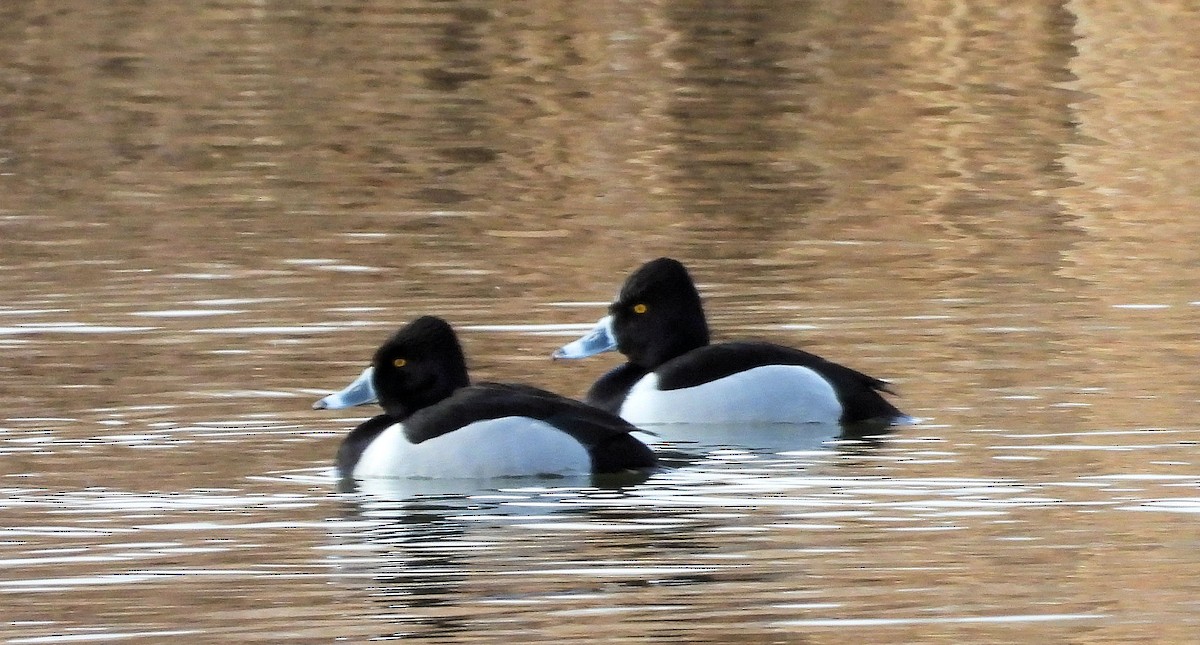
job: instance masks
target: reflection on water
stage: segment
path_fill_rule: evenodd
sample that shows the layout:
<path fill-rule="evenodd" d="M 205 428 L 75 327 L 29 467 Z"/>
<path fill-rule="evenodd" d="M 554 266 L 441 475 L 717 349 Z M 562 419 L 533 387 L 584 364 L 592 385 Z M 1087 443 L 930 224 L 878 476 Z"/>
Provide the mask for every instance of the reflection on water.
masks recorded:
<path fill-rule="evenodd" d="M 638 436 L 658 453 L 677 451 L 686 455 L 704 454 L 716 450 L 733 449 L 752 453 L 813 452 L 820 455 L 839 439 L 850 441 L 876 440 L 894 429 L 887 426 L 872 428 L 845 428 L 838 424 L 807 423 L 803 424 L 774 423 L 754 424 L 721 424 L 680 423 L 647 425 Z"/>
<path fill-rule="evenodd" d="M 1113 615 L 1108 607 L 1072 600 L 1090 581 L 1063 581 L 1033 600 L 1017 581 L 1050 573 L 1055 551 L 1066 550 L 1087 567 L 1087 516 L 1117 509 L 1104 500 L 1116 482 L 1087 480 L 1041 484 L 1016 481 L 944 477 L 862 476 L 814 472 L 786 460 L 733 460 L 666 472 L 644 485 L 621 491 L 540 486 L 400 502 L 367 494 L 357 501 L 359 518 L 336 535 L 339 571 L 375 580 L 371 593 L 397 634 L 432 637 L 555 626 L 555 633 L 583 637 L 591 627 L 577 619 L 603 617 L 612 637 L 637 638 L 649 630 L 687 640 L 778 636 L 784 628 L 866 629 L 865 634 L 891 641 L 913 638 L 912 625 L 1006 625 L 1005 630 L 1037 625 L 1041 634 L 1064 637 L 1086 620 L 1088 630 Z M 972 578 L 1006 590 L 1007 605 L 961 596 L 951 581 Z M 1057 515 L 1080 518 L 1048 533 L 1037 521 Z M 952 544 L 972 545 L 973 556 L 951 555 L 941 550 Z"/>
<path fill-rule="evenodd" d="M 321 642 L 400 636 L 462 641 L 594 639 L 708 641 L 1190 642 L 1199 572 L 1192 529 L 1197 510 L 1195 329 L 1200 306 L 1197 247 L 1195 6 L 1173 1 L 1131 8 L 1083 0 L 1020 7 L 1001 2 L 818 2 L 464 3 L 322 0 L 294 5 L 235 0 L 174 5 L 121 1 L 82 6 L 14 2 L 0 5 L 0 549 L 6 643 L 142 640 Z M 421 314 L 443 315 L 460 329 L 475 375 L 580 395 L 606 365 L 549 363 L 548 352 L 596 318 L 628 270 L 660 254 L 678 257 L 694 271 L 717 338 L 760 338 L 807 349 L 893 380 L 902 408 L 924 420 L 881 436 L 845 437 L 838 428 L 732 434 L 720 428 L 655 428 L 665 467 L 642 482 L 517 481 L 446 490 L 377 482 L 340 493 L 329 467 L 338 440 L 360 419 L 309 411 L 310 401 L 344 384 L 390 331 Z"/>

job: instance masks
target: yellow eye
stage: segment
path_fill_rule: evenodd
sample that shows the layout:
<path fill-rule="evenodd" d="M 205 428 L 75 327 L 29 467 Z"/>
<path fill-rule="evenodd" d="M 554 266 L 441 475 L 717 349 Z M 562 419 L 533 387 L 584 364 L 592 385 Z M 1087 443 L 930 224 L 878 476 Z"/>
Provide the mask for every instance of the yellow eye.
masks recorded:
<path fill-rule="evenodd" d="M 404 367 L 407 362 L 404 358 L 395 358 L 392 363 L 395 367 L 400 368 Z"/>
<path fill-rule="evenodd" d="M 648 310 L 645 304 L 639 303 L 634 305 L 632 309 L 636 314 L 643 314 Z"/>

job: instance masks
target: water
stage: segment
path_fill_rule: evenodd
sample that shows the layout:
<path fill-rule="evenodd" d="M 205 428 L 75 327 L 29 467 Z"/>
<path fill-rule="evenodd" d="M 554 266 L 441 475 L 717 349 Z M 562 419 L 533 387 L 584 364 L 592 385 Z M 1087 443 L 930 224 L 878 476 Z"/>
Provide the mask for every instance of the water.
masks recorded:
<path fill-rule="evenodd" d="M 0 9 L 0 426 L 0 639 L 7 643 L 144 642 L 328 642 L 410 637 L 432 642 L 607 641 L 954 642 L 1194 642 L 1199 604 L 1196 324 L 1200 314 L 1197 99 L 1196 9 L 1181 1 L 1126 8 L 1094 3 L 630 3 L 252 2 L 229 0 L 172 7 L 125 1 L 66 7 L 14 2 Z M 709 436 L 672 438 L 664 472 L 616 487 L 572 480 L 374 484 L 341 492 L 328 469 L 339 439 L 366 411 L 314 412 L 310 402 L 354 378 L 377 343 L 402 322 L 434 312 L 459 327 L 476 378 L 522 381 L 577 397 L 616 357 L 551 364 L 548 353 L 599 317 L 627 271 L 658 254 L 681 258 L 697 276 L 718 338 L 758 337 L 803 347 L 893 382 L 900 407 L 923 421 L 870 441 L 839 440 L 830 429 L 731 446 Z"/>

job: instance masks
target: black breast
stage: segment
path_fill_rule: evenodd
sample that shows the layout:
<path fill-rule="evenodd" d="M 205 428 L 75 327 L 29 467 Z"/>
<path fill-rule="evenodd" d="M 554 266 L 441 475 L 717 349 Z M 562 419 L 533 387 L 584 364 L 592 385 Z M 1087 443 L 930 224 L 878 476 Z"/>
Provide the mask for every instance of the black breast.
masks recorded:
<path fill-rule="evenodd" d="M 381 414 L 362 423 L 349 433 L 339 447 L 336 457 L 335 464 L 340 476 L 349 478 L 367 446 L 381 433 L 389 427 L 397 422 L 394 418 L 386 414 Z"/>

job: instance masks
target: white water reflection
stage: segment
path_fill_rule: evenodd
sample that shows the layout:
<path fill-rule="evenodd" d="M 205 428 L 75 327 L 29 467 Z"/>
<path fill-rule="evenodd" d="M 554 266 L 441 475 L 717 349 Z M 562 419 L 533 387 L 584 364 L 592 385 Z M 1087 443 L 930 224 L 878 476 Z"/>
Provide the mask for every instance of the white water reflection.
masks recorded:
<path fill-rule="evenodd" d="M 734 450 L 769 453 L 790 452 L 815 452 L 834 448 L 831 444 L 844 437 L 851 440 L 863 438 L 855 436 L 847 436 L 845 431 L 839 424 L 800 424 L 778 423 L 752 424 L 739 423 L 729 424 L 681 423 L 647 425 L 640 428 L 639 438 L 658 451 L 701 454 L 719 450 Z M 881 436 L 886 430 L 880 429 L 877 436 Z"/>
<path fill-rule="evenodd" d="M 11 639 L 5 642 L 15 645 L 43 645 L 47 644 L 122 641 L 142 639 L 148 638 L 153 639 L 170 638 L 202 634 L 201 630 L 182 629 L 172 630 L 155 630 L 137 631 L 92 629 L 80 634 L 40 636 L 36 637 L 21 637 Z"/>
<path fill-rule="evenodd" d="M 229 315 L 246 313 L 246 310 L 228 309 L 175 309 L 173 310 L 161 310 L 133 312 L 132 315 L 141 317 L 160 318 L 190 318 Z"/>
<path fill-rule="evenodd" d="M 239 326 L 222 328 L 203 328 L 191 330 L 193 333 L 204 334 L 258 335 L 274 336 L 279 335 L 301 335 L 313 333 L 325 333 L 348 330 L 358 328 L 378 326 L 376 324 L 366 321 L 347 321 L 335 323 L 321 323 L 298 325 Z"/>
<path fill-rule="evenodd" d="M 121 589 L 123 595 L 161 585 L 214 584 L 263 589 L 282 582 L 315 602 L 353 587 L 367 604 L 354 609 L 359 625 L 434 636 L 446 625 L 434 616 L 448 611 L 461 630 L 487 629 L 487 606 L 506 607 L 512 626 L 533 626 L 544 617 L 656 615 L 631 609 L 651 605 L 684 622 L 676 627 L 695 636 L 685 618 L 699 611 L 723 624 L 750 610 L 757 629 L 798 627 L 852 629 L 920 624 L 1030 624 L 1112 619 L 1110 612 L 1084 611 L 1066 595 L 1035 613 L 1028 603 L 1048 600 L 1028 588 L 1002 614 L 946 592 L 940 580 L 974 571 L 981 563 L 942 556 L 948 535 L 962 535 L 975 553 L 1005 560 L 1032 548 L 1071 549 L 1088 538 L 1075 535 L 1087 516 L 1047 523 L 1062 514 L 1150 510 L 1194 512 L 1197 477 L 1111 474 L 1041 482 L 1004 478 L 864 476 L 854 464 L 864 457 L 897 469 L 912 463 L 923 442 L 885 442 L 877 446 L 823 446 L 818 450 L 779 453 L 713 449 L 628 486 L 599 489 L 587 481 L 546 480 L 466 486 L 461 482 L 362 481 L 353 492 L 332 496 L 333 472 L 328 466 L 253 478 L 269 488 L 290 487 L 291 493 L 245 494 L 234 489 L 147 493 L 112 490 L 58 493 L 28 489 L 6 489 L 0 509 L 49 522 L 12 525 L 0 531 L 4 541 L 51 540 L 75 547 L 21 555 L 0 551 L 10 574 L 0 593 L 51 594 Z M 308 546 L 312 554 L 273 551 L 271 544 L 284 535 L 326 535 Z M 910 589 L 904 609 L 878 609 L 893 587 Z M 214 567 L 178 566 L 177 561 L 212 560 Z M 78 566 L 93 569 L 92 575 L 62 575 Z M 1139 487 L 1141 502 L 1130 503 L 1131 483 Z M 1113 500 L 1111 488 L 1124 490 L 1125 501 Z M 875 582 L 854 582 L 862 574 Z"/>
<path fill-rule="evenodd" d="M 440 493 L 398 500 L 360 490 L 358 520 L 334 526 L 331 564 L 339 573 L 375 579 L 374 598 L 391 608 L 389 621 L 407 633 L 434 636 L 447 626 L 439 616 L 470 632 L 490 624 L 484 606 L 506 607 L 512 626 L 532 625 L 545 616 L 557 618 L 658 613 L 634 610 L 654 606 L 682 621 L 700 611 L 709 626 L 724 624 L 736 615 L 762 617 L 767 602 L 769 627 L 860 628 L 929 624 L 1027 624 L 1108 620 L 1112 613 L 1087 610 L 1063 597 L 1056 607 L 1037 600 L 1031 589 L 1018 595 L 1007 614 L 988 610 L 989 604 L 943 594 L 940 579 L 968 574 L 974 563 L 948 561 L 936 554 L 938 535 L 961 534 L 989 557 L 1016 557 L 1029 541 L 1069 549 L 1071 529 L 1064 525 L 1063 543 L 1035 528 L 1037 513 L 1111 507 L 1111 503 L 1080 498 L 1100 483 L 1036 484 L 1009 480 L 806 475 L 793 460 L 715 462 L 669 470 L 627 490 L 608 491 L 576 486 L 532 486 L 466 494 Z M 852 594 L 843 586 L 856 577 L 855 570 L 884 586 L 909 589 L 904 610 L 882 610 L 874 604 L 888 592 L 865 585 Z M 735 589 L 762 588 L 752 600 L 740 600 Z M 589 556 L 578 558 L 578 544 L 586 544 Z M 642 553 L 631 562 L 616 553 Z M 859 561 L 850 571 L 838 567 Z M 687 590 L 704 589 L 702 598 Z"/>
<path fill-rule="evenodd" d="M 1180 498 L 1165 500 L 1153 500 L 1147 501 L 1135 506 L 1125 507 L 1121 507 L 1125 510 L 1142 511 L 1151 511 L 1177 513 L 1195 514 L 1200 513 L 1200 497 L 1196 498 Z"/>
<path fill-rule="evenodd" d="M 0 326 L 0 335 L 31 334 L 122 334 L 152 331 L 157 327 L 120 326 L 70 322 L 48 322 L 46 323 L 23 323 L 10 326 Z"/>
<path fill-rule="evenodd" d="M 841 618 L 792 620 L 777 622 L 781 626 L 819 628 L 888 626 L 905 625 L 967 624 L 976 623 L 1028 623 L 1108 619 L 1110 614 L 1099 613 L 1079 614 L 1050 614 L 1042 614 L 971 616 L 922 617 L 898 618 Z"/>

